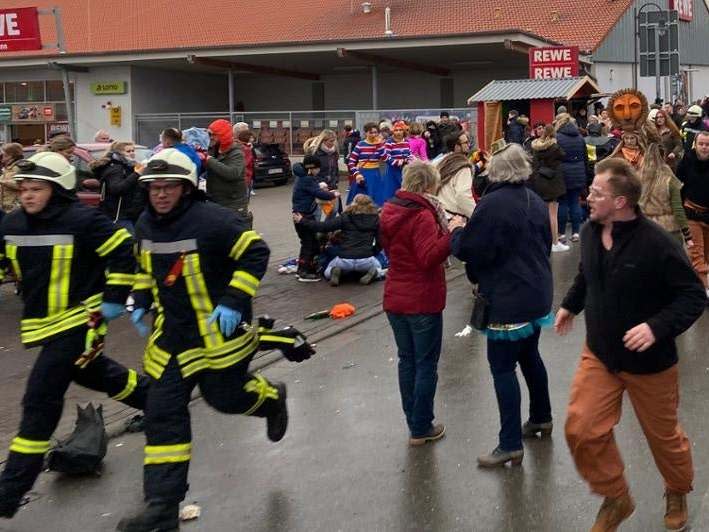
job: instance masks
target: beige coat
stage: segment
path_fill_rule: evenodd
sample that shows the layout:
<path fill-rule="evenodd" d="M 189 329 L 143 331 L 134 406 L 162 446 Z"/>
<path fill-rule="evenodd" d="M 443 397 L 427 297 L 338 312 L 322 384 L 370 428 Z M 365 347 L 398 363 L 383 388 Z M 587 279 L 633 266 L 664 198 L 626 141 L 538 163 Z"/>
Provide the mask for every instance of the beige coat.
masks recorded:
<path fill-rule="evenodd" d="M 0 207 L 5 212 L 10 212 L 19 205 L 19 187 L 14 179 L 14 175 L 18 172 L 18 167 L 14 163 L 5 168 L 0 179 Z"/>
<path fill-rule="evenodd" d="M 462 168 L 449 180 L 440 188 L 437 196 L 443 208 L 448 212 L 452 214 L 458 214 L 470 218 L 476 205 L 472 192 L 473 176 L 470 168 Z"/>

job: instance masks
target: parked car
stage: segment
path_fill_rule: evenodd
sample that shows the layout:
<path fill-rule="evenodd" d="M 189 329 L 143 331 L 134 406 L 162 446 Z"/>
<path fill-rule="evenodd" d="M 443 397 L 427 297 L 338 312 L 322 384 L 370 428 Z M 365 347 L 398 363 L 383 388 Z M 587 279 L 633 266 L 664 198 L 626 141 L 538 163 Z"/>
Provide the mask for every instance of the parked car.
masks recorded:
<path fill-rule="evenodd" d="M 77 189 L 77 195 L 80 201 L 88 205 L 97 206 L 100 202 L 100 183 L 93 177 L 93 173 L 89 165 L 92 161 L 101 158 L 110 148 L 110 143 L 87 143 L 85 144 L 77 144 L 72 163 L 76 167 L 78 184 Z M 136 161 L 142 161 L 147 160 L 153 152 L 145 146 L 136 145 Z M 46 146 L 28 146 L 23 149 L 25 159 L 29 157 L 38 151 L 46 149 Z"/>
<path fill-rule="evenodd" d="M 286 153 L 281 150 L 278 144 L 264 144 L 258 143 L 253 146 L 255 155 L 254 164 L 255 168 L 254 177 L 254 184 L 258 185 L 266 183 L 272 183 L 276 185 L 284 185 L 292 175 L 291 163 Z"/>

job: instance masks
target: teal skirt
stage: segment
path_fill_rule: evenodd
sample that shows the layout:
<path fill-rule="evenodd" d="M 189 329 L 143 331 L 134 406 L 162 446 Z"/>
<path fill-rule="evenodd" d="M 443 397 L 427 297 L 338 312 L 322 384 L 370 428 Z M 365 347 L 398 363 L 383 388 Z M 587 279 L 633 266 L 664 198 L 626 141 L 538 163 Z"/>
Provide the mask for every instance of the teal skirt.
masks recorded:
<path fill-rule="evenodd" d="M 487 329 L 481 332 L 487 336 L 490 340 L 499 341 L 518 341 L 529 337 L 534 334 L 535 329 L 547 328 L 552 326 L 554 322 L 554 314 L 550 313 L 543 317 L 530 322 L 514 324 L 490 324 Z"/>

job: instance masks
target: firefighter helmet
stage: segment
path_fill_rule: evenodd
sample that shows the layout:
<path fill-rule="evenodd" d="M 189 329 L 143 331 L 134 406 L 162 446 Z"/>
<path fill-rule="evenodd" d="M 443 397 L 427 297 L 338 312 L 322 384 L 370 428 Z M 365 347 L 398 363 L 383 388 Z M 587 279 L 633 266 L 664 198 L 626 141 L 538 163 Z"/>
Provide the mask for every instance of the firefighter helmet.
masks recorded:
<path fill-rule="evenodd" d="M 60 154 L 53 152 L 39 152 L 26 159 L 21 160 L 16 163 L 18 171 L 13 178 L 19 181 L 25 179 L 34 179 L 47 181 L 57 184 L 66 190 L 74 190 L 76 186 L 76 170 L 65 157 Z"/>
<path fill-rule="evenodd" d="M 189 157 L 177 149 L 171 148 L 167 148 L 162 150 L 149 159 L 145 169 L 139 180 L 143 182 L 161 179 L 167 179 L 174 180 L 176 179 L 189 181 L 193 186 L 198 187 L 198 180 L 195 165 Z"/>

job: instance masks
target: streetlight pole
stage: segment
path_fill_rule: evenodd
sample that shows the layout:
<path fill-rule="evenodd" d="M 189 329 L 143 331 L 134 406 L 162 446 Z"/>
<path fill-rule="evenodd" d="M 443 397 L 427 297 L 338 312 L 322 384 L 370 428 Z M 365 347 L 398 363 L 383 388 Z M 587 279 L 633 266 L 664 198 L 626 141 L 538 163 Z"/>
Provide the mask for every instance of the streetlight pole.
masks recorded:
<path fill-rule="evenodd" d="M 655 70 L 656 84 L 656 101 L 659 102 L 661 98 L 661 78 L 660 41 L 660 33 L 666 32 L 665 20 L 655 23 L 645 25 L 654 29 Z M 640 35 L 639 22 L 640 16 L 647 7 L 651 6 L 661 13 L 666 12 L 661 6 L 654 2 L 647 2 L 640 7 L 635 13 L 635 33 L 634 44 L 635 56 L 636 62 L 638 57 L 638 42 Z M 638 69 L 634 63 L 634 88 L 638 87 Z"/>

